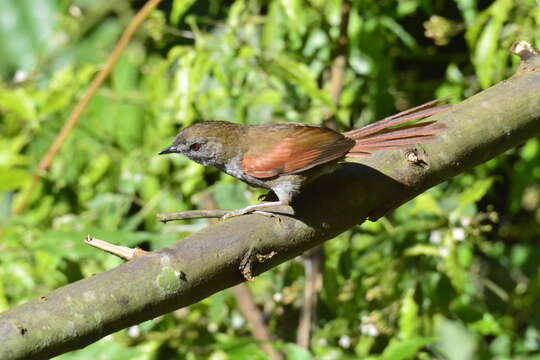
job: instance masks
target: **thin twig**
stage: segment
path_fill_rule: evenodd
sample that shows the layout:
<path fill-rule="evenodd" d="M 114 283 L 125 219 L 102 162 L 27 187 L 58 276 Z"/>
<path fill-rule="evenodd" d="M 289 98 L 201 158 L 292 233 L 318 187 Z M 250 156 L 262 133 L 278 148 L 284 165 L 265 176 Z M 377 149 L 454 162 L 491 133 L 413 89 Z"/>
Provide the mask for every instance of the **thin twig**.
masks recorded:
<path fill-rule="evenodd" d="M 271 341 L 271 335 L 262 320 L 262 314 L 254 300 L 252 295 L 248 287 L 245 283 L 242 283 L 233 287 L 232 291 L 236 299 L 240 311 L 245 318 L 254 338 L 261 342 L 261 346 L 264 352 L 268 355 L 271 360 L 282 360 L 283 358 L 282 354 L 277 351 L 269 342 Z"/>
<path fill-rule="evenodd" d="M 302 301 L 302 305 L 298 328 L 296 341 L 298 345 L 309 349 L 312 325 L 316 320 L 317 314 L 316 309 L 318 301 L 318 293 L 322 287 L 322 273 L 324 261 L 324 250 L 322 246 L 317 246 L 310 251 L 304 260 L 305 278 L 304 292 Z"/>
<path fill-rule="evenodd" d="M 348 48 L 349 43 L 348 38 L 348 29 L 350 14 L 352 6 L 351 1 L 347 0 L 342 3 L 341 10 L 341 20 L 337 45 L 334 52 L 334 56 L 330 70 L 329 89 L 332 101 L 337 109 L 339 106 L 340 97 L 342 92 L 346 69 L 347 62 Z M 336 129 L 337 125 L 335 119 L 336 113 L 329 113 L 323 123 L 324 126 Z"/>
<path fill-rule="evenodd" d="M 311 336 L 312 324 L 316 321 L 317 313 L 318 293 L 322 286 L 322 275 L 324 260 L 324 250 L 321 245 L 309 251 L 304 260 L 305 276 L 304 291 L 296 341 L 298 345 L 305 348 L 309 348 Z M 350 0 L 346 0 L 342 3 L 341 10 L 341 20 L 337 45 L 334 53 L 334 57 L 330 71 L 329 85 L 331 98 L 336 108 L 338 108 L 346 71 L 348 48 L 348 28 L 350 15 L 352 4 Z M 328 115 L 323 122 L 324 126 L 336 129 L 337 127 L 335 112 Z"/>
<path fill-rule="evenodd" d="M 167 222 L 177 220 L 184 220 L 206 218 L 221 218 L 230 212 L 230 210 L 224 210 L 216 209 L 214 210 L 191 210 L 174 212 L 160 213 L 156 215 L 159 221 L 166 223 Z"/>
<path fill-rule="evenodd" d="M 268 356 L 270 360 L 283 360 L 283 355 L 271 345 L 272 337 L 270 332 L 263 321 L 263 315 L 253 298 L 253 296 L 248 286 L 244 282 L 232 287 L 233 296 L 234 295 L 239 309 L 246 321 L 255 339 L 261 342 L 261 348 Z M 216 208 L 216 201 L 210 193 L 205 193 L 202 199 L 203 206 L 209 208 Z M 218 221 L 214 219 L 210 222 L 215 223 Z"/>
<path fill-rule="evenodd" d="M 351 1 L 343 1 L 341 8 L 341 16 L 340 31 L 336 51 L 336 55 L 334 58 L 332 65 L 330 79 L 330 90 L 332 101 L 336 106 L 339 104 L 340 98 L 343 88 L 343 84 L 347 61 L 348 45 L 349 41 L 347 36 L 350 13 L 352 5 Z"/>
<path fill-rule="evenodd" d="M 165 223 L 170 221 L 179 220 L 185 220 L 205 218 L 211 219 L 212 218 L 221 218 L 226 215 L 230 213 L 235 210 L 209 209 L 207 210 L 190 210 L 173 212 L 159 213 L 156 215 L 158 220 Z M 250 214 L 259 214 L 270 213 L 278 215 L 286 215 L 290 216 L 294 215 L 293 211 L 291 207 L 286 205 L 276 205 L 269 208 L 263 212 L 259 211 L 255 211 Z"/>
<path fill-rule="evenodd" d="M 123 246 L 115 245 L 103 240 L 93 238 L 88 235 L 85 239 L 85 243 L 89 245 L 121 258 L 129 261 L 136 257 L 148 254 L 148 252 L 143 250 L 139 248 L 131 248 Z"/>
<path fill-rule="evenodd" d="M 87 91 L 75 107 L 51 146 L 41 160 L 37 169 L 32 178 L 31 183 L 13 214 L 18 215 L 25 211 L 29 203 L 33 193 L 38 185 L 42 175 L 48 168 L 69 135 L 77 123 L 81 115 L 97 90 L 107 77 L 135 32 L 147 16 L 162 0 L 149 0 L 139 11 L 129 23 L 108 59 L 103 67 L 91 83 Z"/>

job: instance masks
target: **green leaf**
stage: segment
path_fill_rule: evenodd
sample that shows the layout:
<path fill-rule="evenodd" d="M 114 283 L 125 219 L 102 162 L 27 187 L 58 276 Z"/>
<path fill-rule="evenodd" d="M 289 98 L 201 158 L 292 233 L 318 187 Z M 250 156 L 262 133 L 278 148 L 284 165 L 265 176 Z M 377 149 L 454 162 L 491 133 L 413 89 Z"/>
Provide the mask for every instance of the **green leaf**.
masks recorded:
<path fill-rule="evenodd" d="M 281 3 L 277 1 L 272 1 L 269 5 L 268 15 L 266 17 L 266 21 L 263 26 L 262 41 L 262 48 L 266 51 L 274 53 L 278 53 L 282 51 L 285 46 L 284 35 L 286 32 L 285 23 L 286 19 L 281 8 Z"/>
<path fill-rule="evenodd" d="M 234 181 L 234 182 L 224 183 L 220 182 L 211 187 L 211 191 L 218 208 L 223 209 L 238 209 L 246 206 L 247 204 L 245 193 L 248 187 L 243 183 Z"/>
<path fill-rule="evenodd" d="M 428 192 L 421 194 L 414 199 L 414 204 L 409 213 L 411 215 L 422 213 L 437 215 L 439 216 L 443 214 L 443 212 L 433 195 Z"/>
<path fill-rule="evenodd" d="M 88 168 L 79 178 L 79 183 L 81 187 L 87 187 L 91 186 L 95 184 L 104 176 L 111 165 L 111 159 L 109 155 L 105 154 L 100 154 L 93 159 L 89 164 Z"/>
<path fill-rule="evenodd" d="M 416 337 L 420 328 L 421 322 L 418 313 L 419 307 L 416 303 L 414 299 L 414 291 L 410 290 L 412 291 L 408 291 L 402 302 L 400 313 L 399 325 L 400 331 L 400 335 L 402 339 L 407 340 L 412 339 Z"/>
<path fill-rule="evenodd" d="M 436 346 L 437 350 L 448 360 L 470 360 L 477 359 L 477 341 L 476 336 L 472 333 L 462 324 L 456 321 L 452 321 L 441 316 L 439 316 L 435 319 L 436 325 L 435 330 L 438 338 Z"/>
<path fill-rule="evenodd" d="M 400 360 L 411 359 L 424 347 L 434 342 L 437 339 L 431 338 L 412 338 L 412 339 L 395 342 L 386 347 L 382 355 L 382 360 Z"/>
<path fill-rule="evenodd" d="M 227 299 L 228 293 L 223 291 L 213 295 L 209 298 L 210 302 L 208 317 L 208 321 L 213 324 L 218 325 L 222 324 L 228 314 L 228 308 L 225 302 Z"/>
<path fill-rule="evenodd" d="M 281 4 L 285 10 L 285 13 L 288 18 L 287 24 L 300 33 L 305 32 L 304 19 L 305 10 L 302 5 L 302 0 L 281 0 Z"/>
<path fill-rule="evenodd" d="M 504 25 L 513 6 L 513 0 L 498 0 L 485 11 L 491 13 L 491 19 L 485 26 L 478 39 L 473 57 L 473 61 L 481 84 L 483 88 L 489 87 L 495 80 L 497 62 L 496 61 L 496 53 L 499 51 L 500 35 Z"/>
<path fill-rule="evenodd" d="M 402 17 L 410 14 L 415 12 L 420 4 L 420 1 L 416 0 L 402 0 L 398 2 L 397 7 L 397 13 L 399 17 Z"/>
<path fill-rule="evenodd" d="M 406 256 L 416 256 L 423 255 L 428 256 L 439 257 L 440 255 L 440 250 L 438 247 L 430 245 L 418 244 L 416 245 L 411 247 L 406 250 L 405 253 Z"/>
<path fill-rule="evenodd" d="M 113 88 L 117 96 L 126 96 L 137 88 L 138 78 L 139 73 L 138 72 L 139 68 L 142 63 L 143 59 L 142 49 L 136 46 L 130 46 L 124 50 L 123 54 L 115 65 L 112 72 L 111 77 Z"/>
<path fill-rule="evenodd" d="M 456 3 L 461 12 L 466 24 L 469 25 L 473 22 L 477 15 L 477 8 L 476 10 L 477 1 L 475 0 L 455 0 Z"/>
<path fill-rule="evenodd" d="M 20 88 L 14 90 L 0 89 L 0 110 L 18 119 L 36 123 L 37 121 L 37 113 L 35 105 L 35 101 L 29 93 Z"/>
<path fill-rule="evenodd" d="M 286 353 L 286 358 L 290 360 L 309 360 L 313 359 L 313 358 L 310 352 L 306 349 L 295 344 L 291 343 L 288 343 L 284 345 L 285 355 Z"/>
<path fill-rule="evenodd" d="M 134 359 L 144 353 L 136 347 L 127 347 L 119 344 L 111 338 L 107 338 L 99 341 L 84 348 L 84 349 L 73 351 L 57 357 L 54 359 L 63 360 L 117 360 Z"/>
<path fill-rule="evenodd" d="M 4 283 L 1 276 L 0 277 L 0 312 L 3 312 L 8 310 L 9 309 L 9 305 L 7 295 L 7 291 L 6 293 Z M 1 271 L 0 273 L 1 275 Z"/>
<path fill-rule="evenodd" d="M 463 192 L 459 197 L 459 202 L 456 212 L 460 213 L 469 205 L 475 204 L 479 200 L 486 194 L 491 187 L 494 181 L 494 178 L 488 178 L 486 179 L 478 180 L 470 187 Z"/>
<path fill-rule="evenodd" d="M 412 49 L 417 49 L 418 45 L 414 37 L 413 37 L 398 23 L 391 17 L 384 16 L 380 19 L 380 23 L 391 31 L 406 45 Z"/>
<path fill-rule="evenodd" d="M 473 58 L 473 62 L 475 65 L 477 74 L 482 88 L 487 88 L 495 81 L 494 76 L 495 68 L 494 61 L 495 53 L 497 50 L 499 42 L 499 35 L 502 27 L 501 23 L 495 20 L 491 20 L 485 27 L 480 36 Z"/>
<path fill-rule="evenodd" d="M 501 335 L 504 333 L 501 325 L 494 316 L 490 313 L 484 313 L 481 319 L 471 324 L 470 327 L 472 330 L 484 336 L 497 335 Z"/>
<path fill-rule="evenodd" d="M 315 76 L 309 67 L 305 64 L 294 60 L 284 55 L 280 55 L 269 62 L 271 72 L 283 80 L 288 81 L 292 83 L 300 88 L 309 95 L 312 99 L 320 101 L 332 109 L 335 108 L 328 93 L 320 89 L 319 88 Z"/>
<path fill-rule="evenodd" d="M 0 55 L 0 73 L 6 74 L 18 70 L 30 71 L 35 67 L 38 62 L 38 58 L 48 53 L 56 47 L 58 43 L 53 37 L 55 28 L 59 17 L 55 12 L 58 2 L 53 0 L 40 0 L 38 4 L 32 0 L 19 0 L 15 1 L 7 0 L 0 0 L 0 7 L 2 10 L 2 16 L 0 16 Z"/>
<path fill-rule="evenodd" d="M 227 337 L 227 338 L 214 345 L 218 348 L 224 350 L 230 360 L 265 360 L 268 358 L 263 351 L 255 344 L 253 340 L 247 338 L 237 337 L 233 338 Z"/>
<path fill-rule="evenodd" d="M 521 157 L 525 160 L 529 161 L 533 161 L 537 159 L 540 152 L 540 142 L 537 138 L 533 138 L 525 143 L 525 144 L 521 150 Z"/>
<path fill-rule="evenodd" d="M 184 15 L 195 2 L 195 0 L 174 0 L 172 6 L 172 8 L 170 16 L 170 20 L 173 25 L 178 25 L 182 16 Z"/>
<path fill-rule="evenodd" d="M 0 169 L 0 191 L 5 191 L 19 189 L 23 187 L 30 178 L 32 176 L 25 170 L 19 169 L 13 168 L 15 169 L 4 170 L 6 169 Z"/>

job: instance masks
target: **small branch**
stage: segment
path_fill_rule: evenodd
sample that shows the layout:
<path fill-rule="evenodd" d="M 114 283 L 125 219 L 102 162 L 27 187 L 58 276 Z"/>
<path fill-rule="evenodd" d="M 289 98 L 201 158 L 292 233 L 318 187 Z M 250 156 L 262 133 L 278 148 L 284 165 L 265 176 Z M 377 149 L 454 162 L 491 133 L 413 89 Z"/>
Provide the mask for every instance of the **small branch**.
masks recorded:
<path fill-rule="evenodd" d="M 267 354 L 270 360 L 283 360 L 282 354 L 271 345 L 272 338 L 270 332 L 263 321 L 263 314 L 258 307 L 248 286 L 244 283 L 240 283 L 232 288 L 232 292 L 235 298 L 241 314 L 245 318 L 254 338 L 260 342 L 262 350 Z M 209 208 L 213 209 L 217 207 L 215 200 L 211 193 L 208 192 L 204 193 L 201 201 L 203 206 Z M 218 221 L 214 219 L 209 222 L 216 224 Z"/>
<path fill-rule="evenodd" d="M 271 360 L 282 360 L 283 356 L 269 343 L 271 341 L 271 337 L 270 333 L 262 320 L 262 314 L 254 300 L 248 286 L 244 283 L 242 283 L 233 287 L 232 291 L 235 297 L 240 311 L 245 318 L 254 338 L 261 342 L 261 347 Z"/>
<path fill-rule="evenodd" d="M 333 103 L 337 106 L 339 103 L 341 93 L 343 89 L 343 84 L 347 60 L 348 44 L 348 29 L 351 7 L 352 9 L 352 3 L 347 0 L 342 3 L 341 10 L 341 19 L 339 36 L 335 55 L 331 69 L 330 82 L 330 91 Z"/>
<path fill-rule="evenodd" d="M 316 310 L 318 301 L 318 293 L 322 287 L 322 273 L 324 261 L 324 251 L 322 246 L 318 246 L 310 251 L 304 262 L 305 274 L 305 284 L 300 317 L 298 326 L 296 343 L 300 346 L 305 348 L 309 348 L 311 336 L 312 325 L 316 320 L 317 314 Z"/>
<path fill-rule="evenodd" d="M 165 223 L 176 220 L 184 220 L 206 218 L 221 218 L 230 212 L 230 210 L 221 210 L 217 209 L 215 210 L 194 210 L 182 211 L 174 212 L 160 213 L 156 215 L 158 220 Z"/>
<path fill-rule="evenodd" d="M 111 254 L 119 257 L 125 260 L 131 260 L 136 257 L 148 254 L 148 252 L 143 250 L 139 248 L 131 248 L 123 246 L 115 245 L 103 240 L 93 238 L 88 235 L 85 239 L 86 244 Z"/>
<path fill-rule="evenodd" d="M 79 102 L 75 107 L 51 146 L 41 160 L 37 169 L 32 178 L 30 186 L 27 189 L 19 205 L 12 214 L 17 215 L 23 213 L 29 204 L 32 195 L 40 181 L 42 175 L 48 168 L 69 135 L 77 123 L 81 115 L 99 87 L 107 77 L 135 32 L 147 16 L 162 0 L 149 0 L 139 11 L 129 23 L 108 59 L 101 70 L 93 80 L 88 89 Z"/>
<path fill-rule="evenodd" d="M 337 45 L 335 49 L 334 56 L 330 70 L 329 89 L 332 101 L 335 105 L 337 109 L 339 105 L 340 97 L 342 92 L 346 69 L 348 48 L 348 29 L 350 14 L 352 7 L 351 1 L 346 0 L 342 3 L 341 10 L 341 20 Z M 324 126 L 336 129 L 337 125 L 335 122 L 335 113 L 329 113 L 323 123 Z"/>
<path fill-rule="evenodd" d="M 208 210 L 191 210 L 174 212 L 160 213 L 156 215 L 158 220 L 165 223 L 176 220 L 185 220 L 205 218 L 212 219 L 216 219 L 221 218 L 226 215 L 230 213 L 235 210 L 210 209 Z M 265 212 L 270 212 L 277 215 L 289 215 L 287 216 L 295 215 L 291 212 L 293 211 L 291 207 L 286 205 L 280 205 L 276 206 L 268 207 L 268 210 L 265 209 Z M 256 211 L 252 213 L 254 214 L 262 213 L 263 212 Z"/>

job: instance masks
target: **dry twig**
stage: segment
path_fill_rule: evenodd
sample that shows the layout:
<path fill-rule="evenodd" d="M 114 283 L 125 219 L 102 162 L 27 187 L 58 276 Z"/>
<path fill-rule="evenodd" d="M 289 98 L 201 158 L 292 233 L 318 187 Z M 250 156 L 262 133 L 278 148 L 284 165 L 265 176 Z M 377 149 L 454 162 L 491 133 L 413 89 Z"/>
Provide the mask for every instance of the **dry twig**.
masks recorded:
<path fill-rule="evenodd" d="M 148 254 L 148 252 L 143 250 L 139 248 L 131 248 L 123 246 L 115 245 L 103 240 L 93 238 L 88 235 L 85 239 L 85 243 L 89 245 L 121 258 L 125 260 L 131 260 L 136 257 Z"/>

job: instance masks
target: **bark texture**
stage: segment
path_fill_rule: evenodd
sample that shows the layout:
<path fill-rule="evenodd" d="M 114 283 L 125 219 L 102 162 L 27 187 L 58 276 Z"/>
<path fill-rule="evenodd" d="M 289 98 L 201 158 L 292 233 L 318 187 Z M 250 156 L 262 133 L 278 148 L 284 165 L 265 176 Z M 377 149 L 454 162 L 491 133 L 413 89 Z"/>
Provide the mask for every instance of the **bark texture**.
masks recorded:
<path fill-rule="evenodd" d="M 284 216 L 274 218 L 258 215 L 247 215 L 223 221 L 181 240 L 174 245 L 135 259 L 109 271 L 58 289 L 47 295 L 0 314 L 0 359 L 45 359 L 89 344 L 108 334 L 193 303 L 221 290 L 242 282 L 246 273 L 255 275 L 286 261 L 368 219 L 374 220 L 432 186 L 490 159 L 540 133 L 540 74 L 536 65 L 531 65 L 510 79 L 476 95 L 448 111 L 432 118 L 448 126 L 436 140 L 404 151 L 381 152 L 358 163 L 346 162 L 334 173 L 320 179 L 306 188 L 293 204 L 297 214 L 295 218 Z"/>

